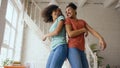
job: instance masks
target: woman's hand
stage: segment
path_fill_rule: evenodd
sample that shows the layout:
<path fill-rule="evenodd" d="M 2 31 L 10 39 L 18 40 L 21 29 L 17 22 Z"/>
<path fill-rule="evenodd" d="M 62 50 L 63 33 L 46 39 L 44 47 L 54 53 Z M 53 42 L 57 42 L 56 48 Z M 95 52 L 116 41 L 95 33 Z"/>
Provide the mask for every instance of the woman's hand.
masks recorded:
<path fill-rule="evenodd" d="M 102 50 L 104 50 L 106 47 L 106 41 L 105 43 L 104 39 L 100 39 L 102 40 L 99 40 L 99 43 Z"/>
<path fill-rule="evenodd" d="M 43 41 L 45 41 L 47 37 L 45 34 L 42 38 Z"/>
<path fill-rule="evenodd" d="M 86 32 L 85 33 L 85 37 L 89 36 L 88 35 L 88 31 Z"/>
<path fill-rule="evenodd" d="M 85 34 L 85 37 L 89 36 L 88 35 L 88 30 L 86 28 L 82 28 L 82 30 Z"/>
<path fill-rule="evenodd" d="M 85 33 L 85 37 L 89 36 L 88 35 L 88 30 L 86 30 Z"/>

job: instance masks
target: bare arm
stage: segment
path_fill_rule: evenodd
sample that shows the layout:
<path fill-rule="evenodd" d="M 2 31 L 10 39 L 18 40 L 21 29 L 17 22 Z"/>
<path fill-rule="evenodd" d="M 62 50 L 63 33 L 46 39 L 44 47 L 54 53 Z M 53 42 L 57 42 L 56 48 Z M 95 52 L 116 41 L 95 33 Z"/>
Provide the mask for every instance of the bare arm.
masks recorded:
<path fill-rule="evenodd" d="M 85 32 L 88 31 L 84 28 L 77 30 L 72 30 L 72 26 L 69 24 L 67 24 L 65 25 L 66 29 L 67 32 L 69 37 L 74 37 L 80 35 L 80 34 Z"/>
<path fill-rule="evenodd" d="M 106 43 L 103 37 L 97 32 L 87 24 L 86 23 L 86 28 L 91 34 L 99 39 L 99 42 L 101 46 L 101 47 L 103 51 L 106 47 Z"/>
<path fill-rule="evenodd" d="M 58 35 L 62 28 L 64 24 L 64 22 L 65 21 L 61 20 L 58 25 L 56 29 L 52 32 L 44 35 L 42 40 L 45 41 L 47 37 L 49 37 L 53 36 Z"/>

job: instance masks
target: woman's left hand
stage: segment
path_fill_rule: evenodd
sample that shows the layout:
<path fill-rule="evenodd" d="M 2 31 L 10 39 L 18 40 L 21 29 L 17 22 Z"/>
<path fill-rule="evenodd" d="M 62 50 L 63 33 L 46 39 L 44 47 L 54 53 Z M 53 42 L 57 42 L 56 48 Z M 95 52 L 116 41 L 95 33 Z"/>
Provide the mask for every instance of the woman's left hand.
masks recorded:
<path fill-rule="evenodd" d="M 45 34 L 42 38 L 43 41 L 45 41 L 47 37 Z"/>

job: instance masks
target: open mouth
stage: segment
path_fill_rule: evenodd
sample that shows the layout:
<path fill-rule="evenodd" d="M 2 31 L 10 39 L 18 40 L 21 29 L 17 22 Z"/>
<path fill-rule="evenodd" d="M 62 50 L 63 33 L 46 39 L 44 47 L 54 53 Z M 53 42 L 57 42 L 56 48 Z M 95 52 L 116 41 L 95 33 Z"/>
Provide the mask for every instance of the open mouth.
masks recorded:
<path fill-rule="evenodd" d="M 71 16 L 70 12 L 69 14 L 68 12 L 67 16 Z"/>

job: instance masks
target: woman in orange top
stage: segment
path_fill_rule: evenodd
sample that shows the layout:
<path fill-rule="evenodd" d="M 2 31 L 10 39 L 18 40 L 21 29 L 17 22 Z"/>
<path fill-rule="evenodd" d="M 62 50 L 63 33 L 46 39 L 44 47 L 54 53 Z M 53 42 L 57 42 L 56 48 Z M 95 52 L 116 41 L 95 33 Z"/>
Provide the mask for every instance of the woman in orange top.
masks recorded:
<path fill-rule="evenodd" d="M 88 25 L 84 20 L 78 19 L 77 20 L 76 14 L 77 16 L 76 8 L 77 10 L 77 6 L 73 3 L 69 3 L 71 4 L 67 5 L 66 10 L 66 16 L 67 14 L 66 23 L 66 29 L 68 36 L 68 45 L 69 49 L 68 54 L 68 59 L 70 63 L 72 68 L 89 68 L 85 53 L 84 54 L 85 46 L 85 40 L 84 36 L 85 34 L 87 35 L 89 31 L 92 35 L 93 35 L 99 39 L 99 42 L 103 50 L 106 48 L 106 44 L 102 36 Z"/>

